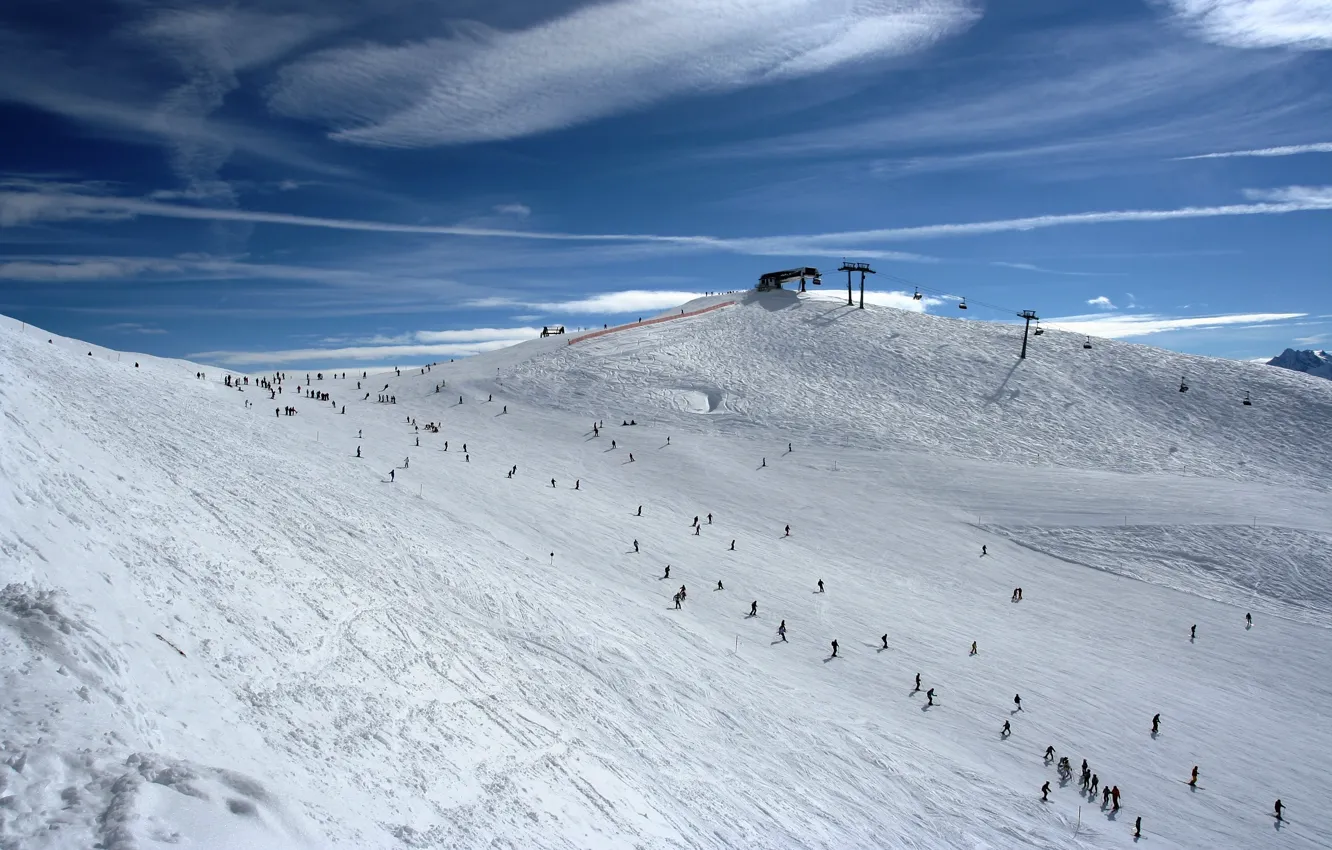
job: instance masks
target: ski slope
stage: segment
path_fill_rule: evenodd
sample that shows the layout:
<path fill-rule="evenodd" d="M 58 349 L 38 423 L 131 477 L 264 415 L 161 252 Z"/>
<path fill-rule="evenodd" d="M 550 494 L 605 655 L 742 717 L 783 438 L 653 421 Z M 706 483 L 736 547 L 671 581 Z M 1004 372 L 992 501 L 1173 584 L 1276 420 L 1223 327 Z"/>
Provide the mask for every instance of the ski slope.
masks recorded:
<path fill-rule="evenodd" d="M 642 848 L 1129 847 L 1135 817 L 1152 847 L 1325 847 L 1332 829 L 1325 764 L 1332 751 L 1332 602 L 1324 560 L 1332 524 L 1324 441 L 1332 384 L 1270 367 L 1200 358 L 1047 332 L 1018 366 L 1013 328 L 767 293 L 722 310 L 570 344 L 556 336 L 430 369 L 315 382 L 337 406 L 298 397 L 305 375 L 288 374 L 282 395 L 226 387 L 213 367 L 111 352 L 0 320 L 0 677 L 0 847 L 468 847 Z M 1121 811 L 1102 810 L 1041 760 L 1047 744 L 1123 791 Z M 1289 807 L 1283 823 L 1269 816 L 1277 796 Z M 937 704 L 911 688 L 917 672 Z M 373 403 L 385 383 L 397 404 Z"/>

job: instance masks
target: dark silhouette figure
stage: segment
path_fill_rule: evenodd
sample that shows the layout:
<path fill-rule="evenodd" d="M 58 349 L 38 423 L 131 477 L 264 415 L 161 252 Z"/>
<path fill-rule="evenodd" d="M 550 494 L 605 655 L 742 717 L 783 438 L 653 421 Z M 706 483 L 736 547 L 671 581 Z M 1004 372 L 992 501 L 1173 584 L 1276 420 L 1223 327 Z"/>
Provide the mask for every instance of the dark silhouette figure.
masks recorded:
<path fill-rule="evenodd" d="M 887 635 L 886 633 L 881 637 L 882 643 L 882 649 L 888 649 Z"/>
<path fill-rule="evenodd" d="M 1022 711 L 1021 699 L 1020 694 L 1015 694 L 1014 703 L 1016 707 L 1015 711 Z"/>
<path fill-rule="evenodd" d="M 1159 727 L 1161 716 L 1158 712 L 1154 716 L 1152 720 L 1152 732 L 1155 736 L 1159 731 Z"/>
<path fill-rule="evenodd" d="M 917 673 L 915 676 L 915 681 L 914 686 L 913 693 L 920 691 L 921 679 L 921 674 Z"/>
<path fill-rule="evenodd" d="M 823 580 L 819 579 L 817 584 L 819 593 L 823 593 L 825 592 Z"/>
<path fill-rule="evenodd" d="M 927 700 L 927 706 L 933 706 L 933 698 L 935 691 L 933 687 L 926 692 Z"/>
<path fill-rule="evenodd" d="M 1048 795 L 1050 791 L 1050 785 L 1048 781 L 1043 784 L 1041 791 L 1042 793 L 1042 802 L 1048 802 Z"/>
<path fill-rule="evenodd" d="M 831 657 L 838 657 L 838 641 L 834 639 L 831 643 L 832 653 Z"/>
<path fill-rule="evenodd" d="M 753 601 L 751 604 L 750 617 L 757 617 L 757 601 Z"/>

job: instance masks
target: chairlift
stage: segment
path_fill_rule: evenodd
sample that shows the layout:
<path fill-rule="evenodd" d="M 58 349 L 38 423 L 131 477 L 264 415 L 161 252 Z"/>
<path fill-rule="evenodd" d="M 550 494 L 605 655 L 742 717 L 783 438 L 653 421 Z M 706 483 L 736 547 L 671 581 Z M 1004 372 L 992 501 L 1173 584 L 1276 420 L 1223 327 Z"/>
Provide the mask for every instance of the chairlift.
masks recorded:
<path fill-rule="evenodd" d="M 1039 321 L 1034 331 L 1034 335 L 1037 336 L 1044 334 L 1044 329 L 1040 326 Z"/>
<path fill-rule="evenodd" d="M 959 309 L 965 310 L 968 309 L 965 298 L 962 298 L 958 305 Z"/>
<path fill-rule="evenodd" d="M 1243 406 L 1251 406 L 1252 404 L 1250 397 L 1249 391 L 1246 391 L 1244 399 L 1242 401 Z"/>
<path fill-rule="evenodd" d="M 1187 392 L 1189 388 L 1184 377 L 1181 377 L 1179 392 Z"/>
<path fill-rule="evenodd" d="M 1085 340 L 1083 345 L 1083 349 L 1088 350 L 1092 348 L 1092 344 L 1090 342 L 1090 337 L 1088 336 Z"/>
<path fill-rule="evenodd" d="M 918 301 L 922 299 L 922 293 L 917 286 L 913 295 L 913 299 Z"/>

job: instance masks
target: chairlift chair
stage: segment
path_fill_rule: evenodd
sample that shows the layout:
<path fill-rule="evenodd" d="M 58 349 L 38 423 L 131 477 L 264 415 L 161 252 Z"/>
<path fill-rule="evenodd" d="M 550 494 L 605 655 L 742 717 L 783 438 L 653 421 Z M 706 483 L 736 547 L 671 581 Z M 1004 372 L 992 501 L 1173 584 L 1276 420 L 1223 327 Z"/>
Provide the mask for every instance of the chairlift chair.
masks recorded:
<path fill-rule="evenodd" d="M 1083 345 L 1083 349 L 1091 349 L 1092 345 L 1090 342 L 1090 337 L 1088 336 L 1085 340 Z"/>
<path fill-rule="evenodd" d="M 1252 404 L 1250 397 L 1249 391 L 1246 391 L 1244 399 L 1242 401 L 1243 406 L 1251 406 Z"/>
<path fill-rule="evenodd" d="M 1181 393 L 1185 392 L 1189 389 L 1183 376 L 1181 379 L 1179 390 Z"/>
<path fill-rule="evenodd" d="M 913 299 L 918 301 L 922 299 L 922 293 L 917 286 L 913 295 Z"/>
<path fill-rule="evenodd" d="M 965 310 L 968 309 L 965 298 L 963 298 L 958 305 L 959 309 Z"/>
<path fill-rule="evenodd" d="M 1044 334 L 1044 329 L 1040 326 L 1039 321 L 1034 331 L 1034 335 L 1038 336 Z"/>

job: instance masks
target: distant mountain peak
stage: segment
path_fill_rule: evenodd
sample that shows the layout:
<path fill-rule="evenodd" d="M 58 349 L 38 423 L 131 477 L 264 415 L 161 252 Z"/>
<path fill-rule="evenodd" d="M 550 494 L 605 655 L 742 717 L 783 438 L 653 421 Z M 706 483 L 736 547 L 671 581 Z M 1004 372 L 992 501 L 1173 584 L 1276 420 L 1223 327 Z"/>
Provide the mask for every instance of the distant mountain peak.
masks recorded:
<path fill-rule="evenodd" d="M 1323 350 L 1299 350 L 1288 348 L 1281 354 L 1269 360 L 1267 364 L 1325 378 L 1332 379 L 1332 355 Z"/>

